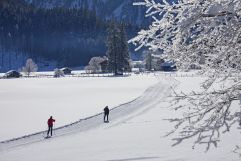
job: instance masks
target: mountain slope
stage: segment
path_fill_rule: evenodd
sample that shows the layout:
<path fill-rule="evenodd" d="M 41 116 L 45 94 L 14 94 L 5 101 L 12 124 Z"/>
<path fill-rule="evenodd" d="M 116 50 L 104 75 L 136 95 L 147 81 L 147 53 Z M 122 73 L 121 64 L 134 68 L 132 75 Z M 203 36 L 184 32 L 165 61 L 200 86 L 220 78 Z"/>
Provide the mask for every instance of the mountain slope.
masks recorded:
<path fill-rule="evenodd" d="M 25 3 L 27 2 L 16 0 L 2 0 L 0 3 L 0 71 L 4 72 L 12 69 L 17 70 L 24 64 L 26 56 L 33 58 L 35 62 L 39 64 L 38 60 L 44 58 L 49 61 L 57 61 L 58 66 L 75 66 L 86 65 L 91 57 L 94 55 L 104 55 L 105 51 L 105 42 L 102 40 L 105 39 L 105 32 L 108 25 L 108 21 L 102 21 L 96 17 L 95 13 L 81 8 L 77 10 L 77 9 L 56 8 L 52 9 L 39 9 Z M 19 62 L 16 64 L 13 62 Z"/>
<path fill-rule="evenodd" d="M 119 21 L 123 21 L 134 24 L 139 25 L 147 25 L 150 20 L 150 19 L 145 18 L 144 13 L 145 15 L 145 7 L 135 6 L 133 6 L 133 2 L 137 1 L 139 0 L 41 0 L 43 1 L 35 0 L 24 0 L 27 2 L 35 6 L 42 8 L 52 8 L 56 7 L 73 8 L 86 8 L 90 10 L 96 11 L 97 15 L 100 17 L 107 19 L 113 18 L 119 20 Z"/>

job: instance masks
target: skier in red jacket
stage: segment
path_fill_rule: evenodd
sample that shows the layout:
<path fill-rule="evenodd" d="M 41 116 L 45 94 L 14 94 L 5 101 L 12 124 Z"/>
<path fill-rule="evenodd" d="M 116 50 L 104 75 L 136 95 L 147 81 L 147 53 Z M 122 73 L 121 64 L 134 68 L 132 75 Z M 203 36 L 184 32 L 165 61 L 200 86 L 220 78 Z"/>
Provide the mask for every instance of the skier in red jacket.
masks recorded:
<path fill-rule="evenodd" d="M 52 115 L 48 120 L 47 122 L 48 126 L 47 138 L 48 136 L 49 138 L 49 131 L 52 137 L 53 124 L 55 121 L 52 117 Z"/>

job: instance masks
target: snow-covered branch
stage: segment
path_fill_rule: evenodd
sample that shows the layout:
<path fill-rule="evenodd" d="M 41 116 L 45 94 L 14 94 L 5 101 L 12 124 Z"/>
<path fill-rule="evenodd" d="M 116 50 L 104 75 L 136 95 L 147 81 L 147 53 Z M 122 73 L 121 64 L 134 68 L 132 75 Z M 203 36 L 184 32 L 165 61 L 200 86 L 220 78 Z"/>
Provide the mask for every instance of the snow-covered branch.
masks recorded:
<path fill-rule="evenodd" d="M 205 73 L 209 75 L 208 79 L 201 85 L 203 89 L 202 92 L 182 93 L 175 93 L 175 109 L 183 111 L 183 117 L 168 120 L 176 123 L 175 128 L 170 134 L 175 132 L 179 133 L 179 137 L 175 138 L 175 145 L 180 143 L 185 140 L 191 138 L 196 137 L 195 144 L 207 144 L 207 150 L 212 145 L 216 146 L 219 141 L 219 136 L 224 132 L 230 131 L 231 127 L 241 119 L 240 108 L 231 104 L 238 99 L 241 92 L 241 78 L 240 74 L 241 68 L 241 0 L 180 0 L 176 3 L 170 3 L 164 0 L 142 0 L 134 5 L 143 5 L 147 7 L 146 16 L 153 16 L 153 21 L 148 29 L 140 31 L 137 36 L 130 40 L 129 42 L 137 46 L 136 50 L 145 47 L 153 51 L 159 50 L 164 53 L 160 56 L 168 61 L 174 61 L 179 70 L 188 70 L 191 64 L 196 64 L 202 67 L 201 73 Z M 218 84 L 222 84 L 218 89 L 214 86 Z M 185 105 L 180 103 L 184 101 L 189 103 Z"/>
<path fill-rule="evenodd" d="M 168 120 L 175 123 L 175 128 L 172 132 L 179 132 L 179 136 L 173 140 L 177 142 L 173 145 L 176 145 L 187 139 L 194 137 L 196 138 L 194 144 L 207 144 L 207 151 L 211 145 L 217 146 L 217 144 L 220 140 L 219 139 L 220 133 L 224 133 L 230 131 L 230 129 L 235 123 L 238 124 L 240 120 L 241 114 L 239 108 L 235 109 L 231 109 L 232 102 L 239 99 L 237 96 L 241 91 L 241 84 L 237 84 L 230 87 L 225 86 L 221 89 L 216 90 L 214 89 L 205 90 L 197 93 L 193 92 L 189 94 L 179 93 L 175 93 L 174 97 L 175 105 L 175 110 L 182 110 L 183 112 L 182 117 Z M 189 102 L 184 104 L 185 101 Z"/>

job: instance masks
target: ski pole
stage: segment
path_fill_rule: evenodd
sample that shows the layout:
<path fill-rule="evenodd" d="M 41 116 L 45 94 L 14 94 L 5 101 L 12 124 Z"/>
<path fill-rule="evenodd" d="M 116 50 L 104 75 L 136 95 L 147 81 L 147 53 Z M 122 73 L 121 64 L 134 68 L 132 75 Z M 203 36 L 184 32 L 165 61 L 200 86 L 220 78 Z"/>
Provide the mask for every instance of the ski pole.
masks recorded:
<path fill-rule="evenodd" d="M 55 127 L 55 123 L 53 126 L 53 134 L 55 137 L 55 129 L 54 131 Z"/>

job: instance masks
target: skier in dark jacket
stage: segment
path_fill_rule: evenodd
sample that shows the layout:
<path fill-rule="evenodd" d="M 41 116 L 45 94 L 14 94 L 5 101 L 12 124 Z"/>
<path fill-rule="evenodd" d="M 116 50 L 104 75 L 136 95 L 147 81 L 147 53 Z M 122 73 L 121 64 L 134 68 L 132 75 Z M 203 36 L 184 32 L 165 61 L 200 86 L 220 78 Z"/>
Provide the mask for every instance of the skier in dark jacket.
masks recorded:
<path fill-rule="evenodd" d="M 104 122 L 109 122 L 108 118 L 109 114 L 109 109 L 107 105 L 104 109 Z"/>
<path fill-rule="evenodd" d="M 48 120 L 47 122 L 48 126 L 47 138 L 48 136 L 49 138 L 49 133 L 50 133 L 52 137 L 53 124 L 55 121 L 52 117 L 52 115 Z"/>

